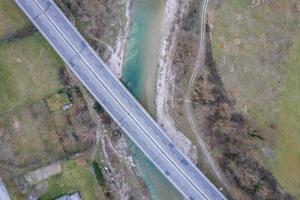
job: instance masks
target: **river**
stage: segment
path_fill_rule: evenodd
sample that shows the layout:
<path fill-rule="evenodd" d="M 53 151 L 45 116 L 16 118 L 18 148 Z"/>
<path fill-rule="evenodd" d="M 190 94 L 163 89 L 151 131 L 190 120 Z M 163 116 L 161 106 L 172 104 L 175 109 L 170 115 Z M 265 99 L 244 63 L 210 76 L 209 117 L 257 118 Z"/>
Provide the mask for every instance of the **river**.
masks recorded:
<path fill-rule="evenodd" d="M 164 8 L 164 0 L 133 0 L 131 8 L 131 24 L 128 43 L 127 43 L 125 59 L 122 74 L 122 79 L 132 92 L 152 115 L 155 116 L 155 94 L 157 74 L 158 56 L 160 45 L 160 33 Z M 138 171 L 150 192 L 151 198 L 155 200 L 178 200 L 183 198 L 181 196 L 177 191 L 168 181 L 131 141 L 128 142 Z"/>

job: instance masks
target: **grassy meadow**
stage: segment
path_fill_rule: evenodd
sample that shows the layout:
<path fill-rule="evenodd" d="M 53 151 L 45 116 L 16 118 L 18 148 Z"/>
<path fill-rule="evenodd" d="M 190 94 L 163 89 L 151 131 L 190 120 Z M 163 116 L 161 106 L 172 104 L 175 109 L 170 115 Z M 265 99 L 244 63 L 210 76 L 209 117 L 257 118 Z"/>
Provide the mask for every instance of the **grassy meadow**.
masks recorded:
<path fill-rule="evenodd" d="M 253 124 L 259 131 L 259 133 L 265 140 L 261 146 L 266 146 L 272 150 L 265 153 L 264 158 L 261 160 L 273 173 L 285 190 L 297 198 L 300 198 L 300 128 L 298 120 L 300 119 L 300 42 L 299 34 L 300 26 L 300 13 L 296 10 L 297 0 L 287 1 L 282 0 L 266 2 L 261 1 L 258 5 L 251 4 L 251 1 L 228 0 L 228 1 L 211 2 L 210 7 L 210 22 L 212 26 L 211 32 L 214 57 L 218 66 L 219 71 L 229 96 L 234 100 L 236 109 L 243 113 Z"/>
<path fill-rule="evenodd" d="M 34 35 L 18 40 L 4 44 L 0 46 L 0 77 L 1 81 L 0 88 L 0 113 L 9 111 L 19 106 L 32 103 L 43 98 L 44 97 L 54 93 L 58 90 L 60 83 L 58 79 L 58 69 L 63 66 L 63 63 L 51 48 L 39 34 L 34 34 Z"/>

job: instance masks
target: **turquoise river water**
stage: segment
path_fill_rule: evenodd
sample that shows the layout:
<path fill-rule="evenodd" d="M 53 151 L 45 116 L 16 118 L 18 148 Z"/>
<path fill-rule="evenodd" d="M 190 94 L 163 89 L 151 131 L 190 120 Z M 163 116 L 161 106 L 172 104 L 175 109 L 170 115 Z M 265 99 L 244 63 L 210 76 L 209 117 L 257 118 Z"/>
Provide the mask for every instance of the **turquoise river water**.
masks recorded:
<path fill-rule="evenodd" d="M 155 93 L 157 73 L 157 69 L 161 27 L 164 0 L 133 0 L 131 8 L 131 24 L 128 44 L 127 44 L 125 61 L 123 69 L 123 75 L 122 79 L 127 86 L 152 115 L 155 115 Z M 183 198 L 181 196 L 176 190 L 158 170 L 131 141 L 129 141 L 130 147 L 134 160 L 135 164 L 151 195 L 151 199 L 158 200 L 178 200 Z"/>

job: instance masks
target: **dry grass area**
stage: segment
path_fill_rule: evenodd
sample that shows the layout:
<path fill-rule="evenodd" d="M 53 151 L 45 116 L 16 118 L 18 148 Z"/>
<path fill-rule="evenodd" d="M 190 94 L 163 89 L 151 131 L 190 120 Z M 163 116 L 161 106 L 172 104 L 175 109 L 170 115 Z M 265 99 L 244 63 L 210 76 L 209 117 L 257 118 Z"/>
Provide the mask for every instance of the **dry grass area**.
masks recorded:
<path fill-rule="evenodd" d="M 26 168 L 31 168 L 47 162 L 62 155 L 63 153 L 63 149 L 58 137 L 57 137 L 55 128 L 53 124 L 48 122 L 52 120 L 46 106 L 42 100 L 28 107 L 18 109 L 10 113 L 1 116 L 0 123 L 2 127 L 1 132 L 1 146 L 0 144 L 1 153 L 0 157 L 2 162 L 0 167 L 7 167 L 8 171 L 5 173 L 14 174 L 22 173 Z"/>
<path fill-rule="evenodd" d="M 256 130 L 256 134 L 264 140 L 253 140 L 254 146 L 260 150 L 257 151 L 263 153 L 256 158 L 266 167 L 273 172 L 282 187 L 294 197 L 300 198 L 299 190 L 300 186 L 300 150 L 299 135 L 300 131 L 298 122 L 299 116 L 299 97 L 300 93 L 299 78 L 299 34 L 300 22 L 299 8 L 298 10 L 299 0 L 286 1 L 282 0 L 274 1 L 242 1 L 232 0 L 230 1 L 213 1 L 210 5 L 210 22 L 213 27 L 211 31 L 214 58 L 226 92 L 233 102 L 234 108 L 245 116 L 249 122 Z"/>
<path fill-rule="evenodd" d="M 53 112 L 61 110 L 65 105 L 69 105 L 71 103 L 67 96 L 63 93 L 64 94 L 57 94 L 53 95 L 50 97 L 46 99 L 46 102 L 48 107 L 51 113 L 52 112 Z"/>
<path fill-rule="evenodd" d="M 76 26 L 79 27 L 80 32 L 89 40 L 101 55 L 103 59 L 107 59 L 109 56 L 109 51 L 115 46 L 116 40 L 120 33 L 120 29 L 125 27 L 124 26 L 126 18 L 124 15 L 125 13 L 125 4 L 123 1 L 115 0 L 108 0 L 110 1 L 102 0 L 64 0 L 63 2 L 66 7 L 70 10 L 76 22 Z"/>

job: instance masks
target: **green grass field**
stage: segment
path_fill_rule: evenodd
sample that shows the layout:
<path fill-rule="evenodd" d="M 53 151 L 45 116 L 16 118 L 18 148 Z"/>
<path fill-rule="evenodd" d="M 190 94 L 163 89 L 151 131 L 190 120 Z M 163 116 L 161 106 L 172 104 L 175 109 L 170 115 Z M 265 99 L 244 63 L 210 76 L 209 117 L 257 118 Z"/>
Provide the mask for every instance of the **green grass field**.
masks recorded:
<path fill-rule="evenodd" d="M 275 156 L 266 155 L 264 162 L 277 178 L 285 190 L 300 199 L 300 128 L 298 120 L 300 119 L 300 61 L 299 14 L 295 10 L 297 0 L 288 1 L 280 0 L 271 2 L 256 6 L 252 6 L 250 1 L 229 0 L 219 4 L 215 2 L 211 4 L 212 41 L 214 57 L 217 63 L 220 74 L 223 79 L 226 89 L 230 97 L 235 99 L 236 103 L 235 105 L 236 109 L 245 114 L 260 131 L 260 133 L 266 140 L 265 144 L 272 148 Z"/>
<path fill-rule="evenodd" d="M 29 22 L 25 16 L 17 6 L 14 2 L 13 0 L 1 0 L 0 3 L 0 40 L 5 37 L 9 36 L 9 35 L 14 33 L 19 30 L 25 26 L 29 24 Z"/>
<path fill-rule="evenodd" d="M 277 120 L 279 132 L 278 139 L 278 147 L 276 150 L 277 154 L 277 158 L 273 165 L 273 169 L 276 176 L 284 187 L 298 198 L 300 198 L 300 129 L 300 125 L 299 121 L 300 117 L 300 49 L 300 36 L 298 38 L 291 49 L 290 48 L 290 53 L 284 66 L 287 72 L 287 82 L 284 91 L 281 95 L 278 116 Z"/>
<path fill-rule="evenodd" d="M 17 40 L 13 42 L 7 43 L 0 46 L 0 77 L 1 81 L 0 88 L 0 113 L 12 110 L 16 107 L 26 104 L 30 104 L 47 96 L 56 92 L 60 84 L 58 78 L 58 70 L 63 64 L 63 63 L 56 54 L 46 42 L 38 33 L 20 40 Z"/>
<path fill-rule="evenodd" d="M 80 164 L 75 160 L 70 160 L 63 163 L 63 171 L 61 174 L 51 177 L 47 180 L 48 186 L 47 190 L 40 196 L 40 200 L 51 200 L 57 197 L 79 191 L 83 199 L 90 200 L 97 200 L 100 195 L 99 186 L 96 179 L 93 175 L 89 167 L 86 163 Z"/>

